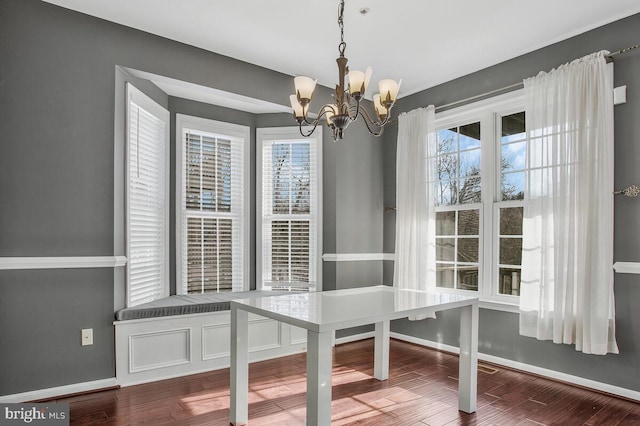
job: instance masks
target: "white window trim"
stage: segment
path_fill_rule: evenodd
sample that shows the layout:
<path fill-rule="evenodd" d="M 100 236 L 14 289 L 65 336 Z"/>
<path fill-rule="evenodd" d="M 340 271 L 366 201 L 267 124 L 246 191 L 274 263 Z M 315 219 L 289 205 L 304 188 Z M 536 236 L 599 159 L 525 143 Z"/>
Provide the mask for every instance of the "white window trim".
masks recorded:
<path fill-rule="evenodd" d="M 501 191 L 500 180 L 496 173 L 500 173 L 499 169 L 501 162 L 501 146 L 496 139 L 493 143 L 494 155 L 494 163 L 492 181 L 494 184 L 491 216 L 493 220 L 491 234 L 491 251 L 493 259 L 491 271 L 491 282 L 495 288 L 492 288 L 490 294 L 486 298 L 503 305 L 510 305 L 519 306 L 519 296 L 515 296 L 503 294 L 498 294 L 497 290 L 499 273 L 498 261 L 499 259 L 499 216 L 498 211 L 500 207 L 519 206 L 523 206 L 524 201 L 511 200 L 501 201 L 497 199 Z M 494 134 L 501 129 L 501 117 L 524 111 L 524 91 L 520 89 L 515 97 L 509 102 L 505 102 L 492 108 Z"/>
<path fill-rule="evenodd" d="M 183 246 L 182 225 L 182 201 L 184 180 L 183 153 L 182 145 L 184 141 L 183 128 L 192 128 L 224 136 L 228 136 L 243 140 L 243 184 L 245 191 L 243 203 L 244 217 L 242 218 L 243 234 L 242 242 L 243 246 L 243 290 L 250 290 L 250 219 L 250 168 L 250 127 L 182 114 L 176 114 L 176 123 L 175 127 L 176 137 L 175 163 L 176 177 L 176 196 L 175 211 L 176 217 L 175 242 L 176 252 L 175 256 L 176 264 L 176 294 L 184 294 L 184 283 L 182 283 L 182 250 Z"/>
<path fill-rule="evenodd" d="M 508 93 L 485 99 L 459 107 L 437 113 L 435 119 L 435 128 L 439 130 L 478 121 L 481 123 L 481 138 L 482 202 L 468 205 L 480 207 L 480 239 L 481 249 L 479 257 L 479 272 L 482 278 L 482 283 L 477 292 L 457 289 L 451 289 L 436 287 L 436 291 L 444 293 L 454 293 L 468 295 L 475 295 L 479 297 L 483 308 L 512 312 L 518 312 L 519 297 L 515 296 L 501 295 L 497 293 L 497 276 L 498 272 L 497 263 L 498 255 L 497 218 L 496 209 L 497 197 L 500 192 L 498 176 L 501 153 L 495 137 L 499 117 L 524 110 L 524 90 L 520 89 Z"/>
<path fill-rule="evenodd" d="M 163 234 L 164 264 L 162 291 L 163 297 L 167 297 L 169 293 L 169 254 L 170 244 L 169 240 L 170 204 L 169 196 L 170 190 L 170 112 L 164 108 L 130 83 L 126 82 L 125 123 L 125 164 L 124 168 L 125 176 L 125 254 L 127 259 L 131 259 L 130 254 L 130 232 L 129 219 L 130 193 L 130 184 L 128 162 L 129 164 L 129 139 L 130 131 L 129 127 L 130 103 L 134 102 L 139 106 L 163 121 L 165 124 L 164 142 L 165 148 L 165 206 L 164 213 L 165 217 Z M 126 307 L 131 306 L 130 271 L 130 263 L 128 261 L 125 274 L 126 288 Z"/>
<path fill-rule="evenodd" d="M 322 161 L 323 144 L 322 127 L 317 127 L 312 137 L 307 138 L 303 138 L 298 127 L 278 127 L 274 128 L 258 128 L 256 132 L 256 258 L 256 287 L 259 291 L 263 289 L 263 278 L 262 274 L 263 270 L 262 254 L 263 242 L 262 240 L 263 234 L 262 224 L 263 220 L 262 214 L 263 208 L 262 189 L 262 179 L 263 151 L 262 146 L 264 141 L 276 140 L 280 141 L 308 139 L 315 139 L 317 144 L 317 197 L 316 204 L 318 207 L 317 216 L 316 245 L 315 249 L 316 257 L 316 291 L 322 291 L 322 271 L 323 263 L 322 258 L 323 238 L 323 211 L 322 196 L 323 192 Z"/>

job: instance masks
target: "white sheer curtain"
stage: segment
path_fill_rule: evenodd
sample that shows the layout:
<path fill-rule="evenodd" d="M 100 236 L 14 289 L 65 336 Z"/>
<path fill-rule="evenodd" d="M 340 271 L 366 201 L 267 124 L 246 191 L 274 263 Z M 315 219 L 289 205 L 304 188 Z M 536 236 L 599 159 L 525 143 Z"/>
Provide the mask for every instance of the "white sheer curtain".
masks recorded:
<path fill-rule="evenodd" d="M 613 279 L 613 96 L 612 69 L 605 62 L 607 52 L 599 52 L 564 65 L 553 71 L 525 80 L 526 123 L 528 138 L 527 157 L 530 169 L 527 174 L 524 210 L 522 273 L 520 303 L 520 334 L 558 343 L 575 344 L 576 350 L 591 354 L 619 353 L 615 339 Z"/>
<path fill-rule="evenodd" d="M 430 175 L 433 169 L 431 162 L 427 160 L 435 146 L 435 110 L 433 106 L 428 106 L 398 116 L 398 130 L 396 172 L 396 231 L 394 277 L 394 286 L 403 289 L 424 291 L 435 287 L 435 208 Z M 409 319 L 424 319 L 426 315 Z M 411 292 L 407 292 L 407 297 L 411 297 Z"/>

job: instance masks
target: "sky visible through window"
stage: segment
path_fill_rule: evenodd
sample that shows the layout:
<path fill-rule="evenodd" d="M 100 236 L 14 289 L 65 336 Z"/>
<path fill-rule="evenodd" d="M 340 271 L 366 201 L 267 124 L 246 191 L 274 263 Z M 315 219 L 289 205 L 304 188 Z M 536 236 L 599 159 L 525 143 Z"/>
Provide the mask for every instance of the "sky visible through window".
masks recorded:
<path fill-rule="evenodd" d="M 286 143 L 274 144 L 272 151 L 273 183 L 273 213 L 310 213 L 310 147 L 307 142 L 294 143 Z"/>

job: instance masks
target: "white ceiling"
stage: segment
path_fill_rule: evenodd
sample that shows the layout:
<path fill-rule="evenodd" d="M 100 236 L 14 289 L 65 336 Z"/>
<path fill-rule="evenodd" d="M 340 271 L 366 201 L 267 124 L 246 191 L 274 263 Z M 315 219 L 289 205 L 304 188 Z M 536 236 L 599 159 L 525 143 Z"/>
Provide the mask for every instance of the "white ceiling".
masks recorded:
<path fill-rule="evenodd" d="M 363 69 L 370 64 L 373 68 L 372 87 L 382 78 L 403 79 L 399 97 L 408 95 L 501 62 L 627 16 L 640 12 L 640 0 L 475 0 L 442 0 L 437 2 L 421 0 L 346 0 L 344 25 L 347 56 L 352 69 Z M 318 83 L 333 88 L 338 80 L 335 59 L 338 55 L 339 31 L 337 23 L 338 0 L 43 0 L 48 2 L 255 64 L 291 75 L 307 75 L 318 79 Z M 358 11 L 367 6 L 371 12 L 363 16 Z M 608 46 L 611 51 L 628 46 Z"/>

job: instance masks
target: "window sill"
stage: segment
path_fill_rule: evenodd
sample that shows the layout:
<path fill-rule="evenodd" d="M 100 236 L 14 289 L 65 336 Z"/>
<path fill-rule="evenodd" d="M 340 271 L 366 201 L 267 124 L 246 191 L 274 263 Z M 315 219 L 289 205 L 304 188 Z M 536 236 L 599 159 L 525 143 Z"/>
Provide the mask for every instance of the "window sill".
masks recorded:
<path fill-rule="evenodd" d="M 479 304 L 479 308 L 486 309 L 506 312 L 515 313 L 519 313 L 519 305 L 510 303 L 494 301 L 495 300 L 480 299 Z"/>
<path fill-rule="evenodd" d="M 436 292 L 448 294 L 453 294 L 476 297 L 479 297 L 479 307 L 483 309 L 487 309 L 515 313 L 519 313 L 519 298 L 515 296 L 498 295 L 493 298 L 484 298 L 476 292 L 474 291 L 461 290 L 440 288 L 436 287 Z"/>

